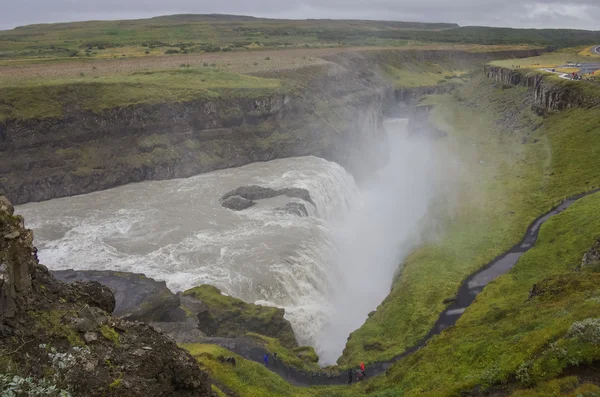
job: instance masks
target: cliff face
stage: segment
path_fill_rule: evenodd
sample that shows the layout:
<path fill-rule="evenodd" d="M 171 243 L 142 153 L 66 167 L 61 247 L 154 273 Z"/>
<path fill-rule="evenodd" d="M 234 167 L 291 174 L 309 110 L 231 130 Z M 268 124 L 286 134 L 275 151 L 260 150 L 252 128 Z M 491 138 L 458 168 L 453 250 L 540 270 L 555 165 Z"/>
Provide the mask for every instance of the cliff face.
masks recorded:
<path fill-rule="evenodd" d="M 559 79 L 555 76 L 531 71 L 511 69 L 488 65 L 484 67 L 484 72 L 487 77 L 499 83 L 506 85 L 523 86 L 534 90 L 534 107 L 538 112 L 543 113 L 551 111 L 557 111 L 575 107 L 594 107 L 600 105 L 599 88 L 586 82 Z"/>
<path fill-rule="evenodd" d="M 518 57 L 534 55 L 538 50 L 507 53 L 482 53 L 472 54 L 455 51 L 379 51 L 342 53 L 327 59 L 326 65 L 268 75 L 292 82 L 294 88 L 280 93 L 225 97 L 177 103 L 143 104 L 94 112 L 77 109 L 63 109 L 64 117 L 23 120 L 10 119 L 0 124 L 0 191 L 17 204 L 85 193 L 143 180 L 185 177 L 209 171 L 291 156 L 314 155 L 338 162 L 359 179 L 387 161 L 386 142 L 382 127 L 383 113 L 398 101 L 416 101 L 421 95 L 439 91 L 437 87 L 425 87 L 416 92 L 397 91 L 378 73 L 382 65 L 415 62 L 449 62 L 457 66 L 508 56 Z"/>
<path fill-rule="evenodd" d="M 108 288 L 94 281 L 76 282 L 68 285 L 56 280 L 43 265 L 39 264 L 33 243 L 33 233 L 23 227 L 23 217 L 14 216 L 12 204 L 0 195 L 0 373 L 23 380 L 25 387 L 55 387 L 57 396 L 62 389 L 65 395 L 92 396 L 213 396 L 208 375 L 200 370 L 195 360 L 186 352 L 177 347 L 174 341 L 142 323 L 128 321 L 110 316 L 115 306 L 114 296 Z"/>
<path fill-rule="evenodd" d="M 334 90 L 325 94 L 320 86 L 318 91 L 266 95 L 254 98 L 231 98 L 108 109 L 98 113 L 73 111 L 58 119 L 28 120 L 8 120 L 0 129 L 0 190 L 17 204 L 85 193 L 143 180 L 185 177 L 204 172 L 290 156 L 314 155 L 336 161 L 352 170 L 353 151 L 382 139 L 381 116 L 386 91 L 384 86 L 373 91 L 370 83 L 358 81 L 345 85 L 341 81 L 354 79 L 350 71 L 336 71 L 330 80 L 341 82 Z M 319 85 L 314 75 L 308 75 L 309 83 Z"/>

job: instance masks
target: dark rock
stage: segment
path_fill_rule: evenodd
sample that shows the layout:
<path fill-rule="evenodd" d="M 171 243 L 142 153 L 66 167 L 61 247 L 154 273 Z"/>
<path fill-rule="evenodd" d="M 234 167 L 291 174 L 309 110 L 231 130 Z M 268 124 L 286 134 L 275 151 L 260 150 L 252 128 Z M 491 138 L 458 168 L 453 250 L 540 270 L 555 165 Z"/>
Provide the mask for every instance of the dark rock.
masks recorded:
<path fill-rule="evenodd" d="M 308 212 L 305 205 L 303 203 L 292 202 L 288 203 L 287 203 L 285 207 L 281 207 L 274 209 L 277 211 L 284 212 L 301 217 L 306 217 L 308 216 Z"/>
<path fill-rule="evenodd" d="M 165 315 L 179 306 L 179 297 L 169 290 L 164 281 L 160 282 L 147 277 L 143 274 L 109 271 L 83 271 L 65 270 L 63 271 L 53 271 L 52 274 L 58 279 L 65 282 L 86 281 L 94 281 L 108 287 L 114 293 L 115 305 L 113 314 L 131 321 L 137 320 L 146 322 L 161 321 Z M 105 300 L 105 304 L 111 304 Z"/>
<path fill-rule="evenodd" d="M 86 332 L 84 335 L 84 339 L 86 343 L 87 344 L 92 343 L 98 341 L 99 337 L 98 333 L 94 332 Z"/>
<path fill-rule="evenodd" d="M 84 298 L 79 301 L 99 308 L 109 313 L 114 313 L 116 302 L 115 297 L 112 291 L 106 286 L 95 281 L 77 281 L 71 284 L 76 289 L 78 290 L 80 298 Z"/>
<path fill-rule="evenodd" d="M 251 304 L 235 298 L 223 295 L 218 288 L 208 285 L 203 285 L 186 291 L 181 296 L 182 307 L 197 317 L 199 329 L 208 336 L 231 338 L 241 336 L 248 333 L 256 333 L 278 339 L 282 345 L 291 348 L 296 347 L 297 343 L 290 323 L 284 319 L 285 309 Z"/>
<path fill-rule="evenodd" d="M 226 208 L 237 211 L 243 210 L 248 208 L 256 204 L 254 201 L 235 195 L 236 196 L 231 196 L 221 201 L 221 205 Z"/>
<path fill-rule="evenodd" d="M 456 297 L 450 297 L 452 298 L 447 298 L 443 300 L 443 304 L 448 304 L 456 302 Z"/>
<path fill-rule="evenodd" d="M 207 335 L 198 329 L 198 319 L 194 318 L 190 318 L 186 321 L 178 322 L 160 322 L 150 323 L 153 327 L 163 333 L 168 335 L 178 343 L 198 343 L 207 336 Z"/>
<path fill-rule="evenodd" d="M 315 206 L 308 190 L 301 188 L 285 188 L 277 190 L 275 189 L 263 187 L 255 185 L 251 185 L 249 186 L 243 186 L 229 192 L 221 197 L 221 201 L 223 202 L 229 198 L 235 196 L 239 196 L 251 201 L 276 197 L 279 196 L 284 195 L 288 197 L 301 199 Z"/>
<path fill-rule="evenodd" d="M 584 255 L 582 259 L 581 267 L 592 266 L 600 264 L 600 238 Z"/>

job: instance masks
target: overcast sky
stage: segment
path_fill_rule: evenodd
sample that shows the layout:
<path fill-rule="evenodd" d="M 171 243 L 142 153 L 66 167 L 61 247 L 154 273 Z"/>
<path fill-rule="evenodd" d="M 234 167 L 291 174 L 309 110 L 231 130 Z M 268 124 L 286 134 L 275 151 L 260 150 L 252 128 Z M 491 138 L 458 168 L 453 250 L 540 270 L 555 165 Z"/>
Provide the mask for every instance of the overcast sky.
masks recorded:
<path fill-rule="evenodd" d="M 10 29 L 21 25 L 46 22 L 59 22 L 100 19 L 131 19 L 180 13 L 220 13 L 294 19 L 315 18 L 339 18 L 440 22 L 454 22 L 463 25 L 477 25 L 546 28 L 571 28 L 600 30 L 600 0 L 434 0 L 209 0 L 0 0 L 0 29 Z"/>

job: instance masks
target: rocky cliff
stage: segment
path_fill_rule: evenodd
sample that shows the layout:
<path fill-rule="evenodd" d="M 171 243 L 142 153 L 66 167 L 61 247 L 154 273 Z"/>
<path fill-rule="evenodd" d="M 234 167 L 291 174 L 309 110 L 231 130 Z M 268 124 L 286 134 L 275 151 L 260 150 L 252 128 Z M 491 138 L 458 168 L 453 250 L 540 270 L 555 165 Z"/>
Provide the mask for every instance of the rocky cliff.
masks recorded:
<path fill-rule="evenodd" d="M 10 119 L 0 123 L 0 191 L 17 204 L 85 193 L 143 180 L 185 177 L 204 172 L 290 156 L 314 155 L 338 162 L 359 178 L 385 163 L 387 152 L 381 124 L 384 111 L 394 105 L 398 98 L 418 97 L 418 93 L 396 92 L 379 71 L 382 65 L 416 62 L 450 62 L 458 67 L 497 58 L 532 56 L 540 50 L 514 52 L 468 53 L 457 51 L 375 51 L 342 53 L 325 59 L 328 64 L 296 70 L 272 73 L 265 77 L 279 78 L 287 88 L 272 94 L 252 92 L 186 102 L 134 105 L 122 108 L 110 108 L 95 112 L 75 108 L 63 109 L 63 117 L 36 119 Z"/>
<path fill-rule="evenodd" d="M 12 205 L 0 195 L 0 375 L 17 380 L 14 386 L 2 384 L 3 391 L 18 390 L 17 395 L 28 395 L 27 390 L 44 389 L 47 396 L 213 396 L 208 375 L 200 370 L 196 361 L 173 341 L 146 324 L 124 320 L 110 315 L 115 306 L 114 296 L 108 288 L 94 281 L 78 282 L 67 285 L 55 279 L 44 266 L 38 263 L 32 232 L 23 227 L 23 218 L 14 215 Z"/>
<path fill-rule="evenodd" d="M 524 86 L 534 91 L 534 107 L 538 112 L 543 113 L 551 111 L 557 111 L 575 107 L 584 107 L 588 108 L 600 106 L 600 88 L 584 81 L 573 81 L 559 78 L 558 76 L 538 71 L 519 69 L 512 69 L 488 65 L 484 67 L 484 72 L 487 77 L 503 85 L 518 86 Z"/>
<path fill-rule="evenodd" d="M 382 158 L 379 154 L 369 155 L 371 144 L 384 139 L 381 124 L 384 102 L 391 92 L 384 82 L 358 76 L 354 70 L 346 69 L 332 63 L 326 67 L 316 67 L 277 77 L 287 81 L 291 79 L 304 88 L 290 89 L 280 93 L 206 99 L 183 103 L 143 104 L 122 108 L 107 109 L 96 112 L 66 109 L 63 117 L 25 120 L 11 119 L 0 125 L 0 191 L 17 204 L 85 193 L 143 180 L 185 177 L 204 172 L 290 156 L 315 155 L 338 162 L 352 170 L 359 170 L 351 160 L 359 149 L 363 148 L 363 169 Z"/>

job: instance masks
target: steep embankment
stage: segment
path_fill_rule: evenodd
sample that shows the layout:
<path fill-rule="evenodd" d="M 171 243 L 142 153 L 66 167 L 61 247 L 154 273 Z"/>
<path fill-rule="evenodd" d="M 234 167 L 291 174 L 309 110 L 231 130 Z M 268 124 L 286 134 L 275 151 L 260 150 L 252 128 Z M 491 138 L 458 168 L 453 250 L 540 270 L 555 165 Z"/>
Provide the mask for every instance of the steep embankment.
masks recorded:
<path fill-rule="evenodd" d="M 518 241 L 531 221 L 550 207 L 566 197 L 600 186 L 600 167 L 595 154 L 600 146 L 597 113 L 597 108 L 572 107 L 559 112 L 544 108 L 545 117 L 538 116 L 539 107 L 534 89 L 502 84 L 481 76 L 460 87 L 451 95 L 432 97 L 427 103 L 433 106 L 431 116 L 433 124 L 449 135 L 437 141 L 460 159 L 463 177 L 457 180 L 462 193 L 453 212 L 439 215 L 436 239 L 429 241 L 407 258 L 387 298 L 361 328 L 352 334 L 340 363 L 347 364 L 363 360 L 373 361 L 390 358 L 412 345 L 432 328 L 440 311 L 452 302 L 461 282 L 471 273 Z"/>
<path fill-rule="evenodd" d="M 312 154 L 338 162 L 358 176 L 386 161 L 384 138 L 381 128 L 382 114 L 394 101 L 394 89 L 401 98 L 415 98 L 423 92 L 452 88 L 450 83 L 441 88 L 411 88 L 410 93 L 401 85 L 409 76 L 403 72 L 396 75 L 396 88 L 387 81 L 385 65 L 441 64 L 464 71 L 487 60 L 513 56 L 532 56 L 540 50 L 525 50 L 512 52 L 471 53 L 459 51 L 373 51 L 340 53 L 326 57 L 320 65 L 293 70 L 264 73 L 264 79 L 242 77 L 216 71 L 187 69 L 167 72 L 139 72 L 128 76 L 70 83 L 59 81 L 47 87 L 37 83 L 0 91 L 0 109 L 4 115 L 0 130 L 0 187 L 16 204 L 90 192 L 141 180 L 184 177 L 203 172 L 277 158 Z M 411 76 L 419 71 L 419 66 L 408 72 Z M 250 88 L 232 89 L 237 85 Z"/>

